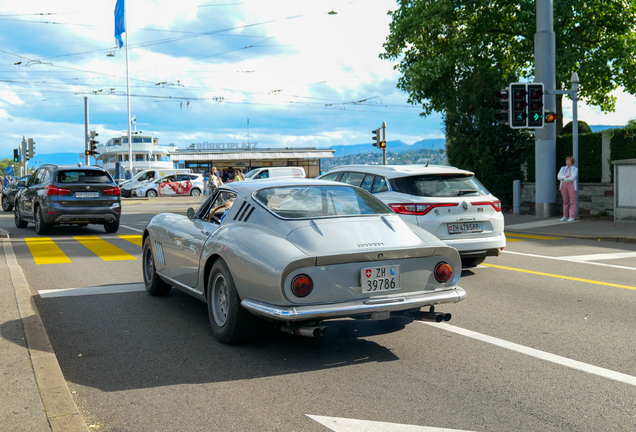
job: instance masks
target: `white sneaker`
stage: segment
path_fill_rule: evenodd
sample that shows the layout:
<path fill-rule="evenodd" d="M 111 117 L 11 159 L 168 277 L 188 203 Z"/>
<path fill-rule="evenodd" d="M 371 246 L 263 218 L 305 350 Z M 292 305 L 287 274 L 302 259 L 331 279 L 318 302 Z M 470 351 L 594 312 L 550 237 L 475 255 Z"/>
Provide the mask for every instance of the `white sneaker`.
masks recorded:
<path fill-rule="evenodd" d="M 567 222 L 573 222 L 576 220 L 574 218 L 571 218 L 567 219 Z"/>
<path fill-rule="evenodd" d="M 564 216 L 565 217 L 563 217 L 560 219 L 558 220 L 563 221 L 567 221 L 568 219 L 568 218 Z"/>

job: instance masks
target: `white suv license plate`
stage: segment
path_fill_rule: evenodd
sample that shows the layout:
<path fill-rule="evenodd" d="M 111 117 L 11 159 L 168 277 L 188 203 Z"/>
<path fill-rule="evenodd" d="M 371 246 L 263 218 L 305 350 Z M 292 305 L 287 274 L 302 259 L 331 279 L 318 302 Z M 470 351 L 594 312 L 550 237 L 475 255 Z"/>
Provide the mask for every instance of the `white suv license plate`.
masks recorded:
<path fill-rule="evenodd" d="M 76 197 L 79 198 L 95 198 L 99 197 L 99 192 L 76 192 Z"/>
<path fill-rule="evenodd" d="M 400 265 L 395 265 L 393 266 L 387 266 L 368 268 L 363 268 L 361 271 L 361 287 L 363 293 L 368 293 L 385 291 L 400 290 Z"/>
<path fill-rule="evenodd" d="M 462 223 L 458 224 L 448 224 L 448 233 L 451 234 L 470 233 L 483 232 L 483 228 L 481 223 Z"/>

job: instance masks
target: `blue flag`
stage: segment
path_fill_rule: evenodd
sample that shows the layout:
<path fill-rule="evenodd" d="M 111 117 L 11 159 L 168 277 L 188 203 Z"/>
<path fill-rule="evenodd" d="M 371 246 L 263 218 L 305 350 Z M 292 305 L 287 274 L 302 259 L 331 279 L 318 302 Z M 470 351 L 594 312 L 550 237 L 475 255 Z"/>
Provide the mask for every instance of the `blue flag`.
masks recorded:
<path fill-rule="evenodd" d="M 116 47 L 121 48 L 124 44 L 121 35 L 123 33 L 126 31 L 125 26 L 125 20 L 124 16 L 125 10 L 125 0 L 117 0 L 114 13 L 115 19 L 115 29 Z"/>

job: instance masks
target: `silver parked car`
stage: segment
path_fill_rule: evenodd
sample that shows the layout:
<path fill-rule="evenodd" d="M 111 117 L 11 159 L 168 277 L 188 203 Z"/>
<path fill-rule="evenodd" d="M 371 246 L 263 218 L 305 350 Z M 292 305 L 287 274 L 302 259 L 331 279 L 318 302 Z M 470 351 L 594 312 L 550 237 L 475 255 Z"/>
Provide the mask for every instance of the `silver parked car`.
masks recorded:
<path fill-rule="evenodd" d="M 318 336 L 328 328 L 322 321 L 345 317 L 398 321 L 420 319 L 440 321 L 450 319 L 450 314 L 434 312 L 433 305 L 462 301 L 466 294 L 458 285 L 462 265 L 459 254 L 423 229 L 405 222 L 387 206 L 365 190 L 335 182 L 316 180 L 277 179 L 254 182 L 233 182 L 215 190 L 197 210 L 189 209 L 188 216 L 166 213 L 154 216 L 143 232 L 143 276 L 146 289 L 152 295 L 163 296 L 175 287 L 207 303 L 213 334 L 223 343 L 240 343 L 250 338 L 262 319 L 280 323 L 282 330 L 292 334 Z"/>

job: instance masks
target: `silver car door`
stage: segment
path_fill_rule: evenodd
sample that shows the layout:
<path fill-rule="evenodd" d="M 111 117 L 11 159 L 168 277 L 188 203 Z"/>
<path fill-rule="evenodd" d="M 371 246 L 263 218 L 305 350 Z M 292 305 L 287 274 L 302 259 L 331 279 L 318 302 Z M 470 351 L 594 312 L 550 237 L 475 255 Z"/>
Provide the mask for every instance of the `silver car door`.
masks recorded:
<path fill-rule="evenodd" d="M 165 273 L 171 278 L 189 287 L 198 291 L 203 291 L 200 287 L 197 289 L 198 282 L 199 262 L 202 250 L 208 238 L 212 232 L 210 229 L 213 225 L 200 219 L 193 219 L 183 218 L 172 224 L 168 233 L 170 246 L 165 251 L 167 268 Z"/>

